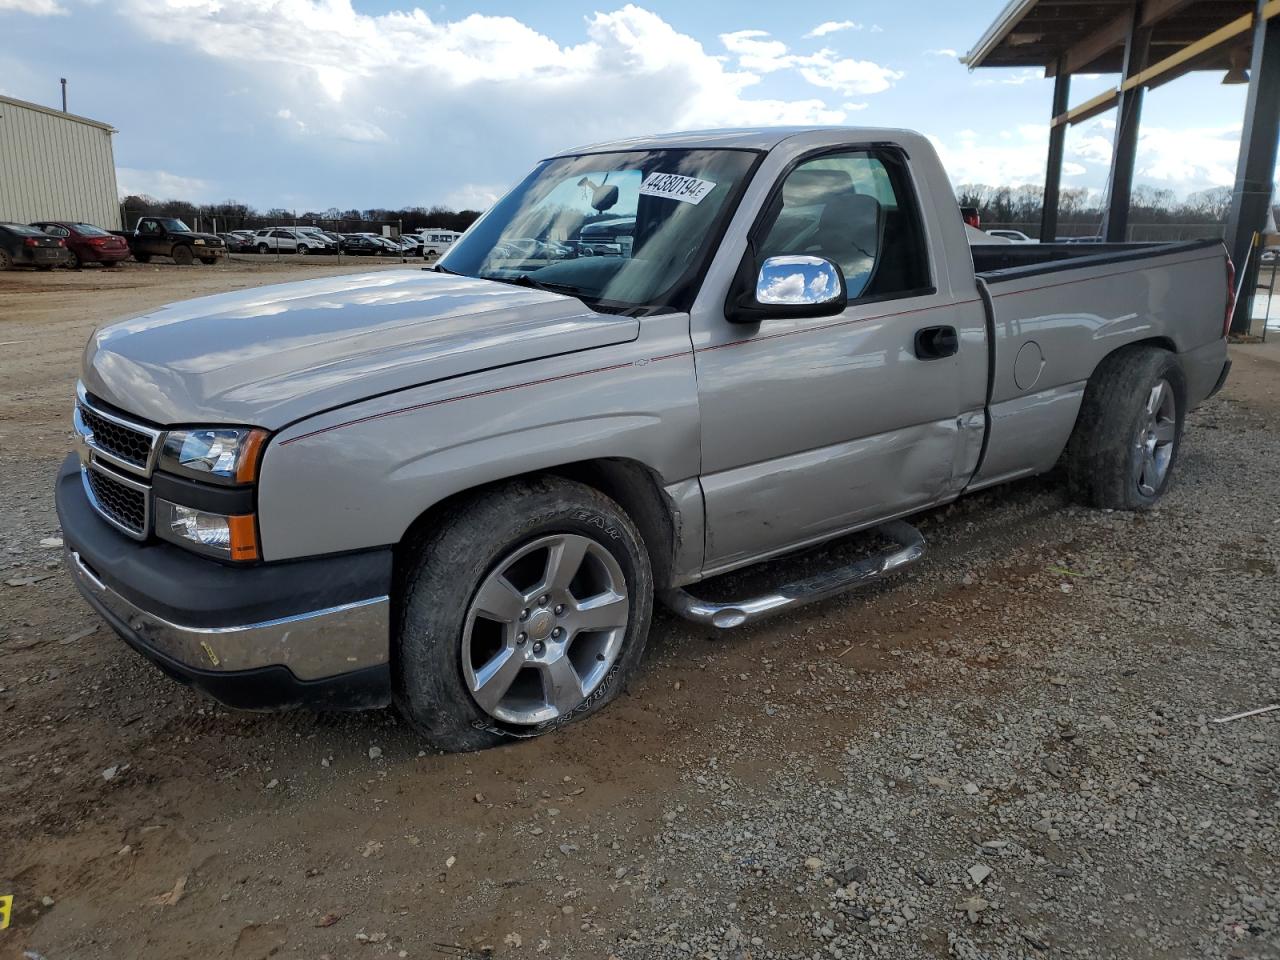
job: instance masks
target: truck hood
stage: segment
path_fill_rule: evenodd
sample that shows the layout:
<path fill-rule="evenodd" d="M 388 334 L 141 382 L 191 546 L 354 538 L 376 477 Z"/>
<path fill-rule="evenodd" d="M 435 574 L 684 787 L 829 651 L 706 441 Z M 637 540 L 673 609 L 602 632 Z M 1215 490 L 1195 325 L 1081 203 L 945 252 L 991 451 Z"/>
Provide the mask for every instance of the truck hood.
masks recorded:
<path fill-rule="evenodd" d="M 83 379 L 87 391 L 124 411 L 157 424 L 238 424 L 276 429 L 307 416 L 373 396 L 489 368 L 629 341 L 639 335 L 637 319 L 596 313 L 574 298 L 502 283 L 418 270 L 398 270 L 316 279 L 223 294 L 182 302 L 96 330 L 85 351 Z"/>

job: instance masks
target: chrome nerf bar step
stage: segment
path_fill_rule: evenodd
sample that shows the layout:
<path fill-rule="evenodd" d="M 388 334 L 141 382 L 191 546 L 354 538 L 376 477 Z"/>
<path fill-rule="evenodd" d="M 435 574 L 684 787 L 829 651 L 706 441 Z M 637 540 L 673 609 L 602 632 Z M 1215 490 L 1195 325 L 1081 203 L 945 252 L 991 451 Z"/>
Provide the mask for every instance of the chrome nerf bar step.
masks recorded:
<path fill-rule="evenodd" d="M 897 547 L 847 565 L 782 586 L 773 593 L 732 603 L 717 603 L 696 598 L 682 589 L 668 590 L 662 596 L 663 602 L 677 614 L 692 621 L 725 629 L 746 625 L 788 609 L 823 600 L 872 583 L 919 561 L 925 553 L 925 541 L 920 531 L 901 520 L 884 523 L 873 531 L 895 543 Z"/>

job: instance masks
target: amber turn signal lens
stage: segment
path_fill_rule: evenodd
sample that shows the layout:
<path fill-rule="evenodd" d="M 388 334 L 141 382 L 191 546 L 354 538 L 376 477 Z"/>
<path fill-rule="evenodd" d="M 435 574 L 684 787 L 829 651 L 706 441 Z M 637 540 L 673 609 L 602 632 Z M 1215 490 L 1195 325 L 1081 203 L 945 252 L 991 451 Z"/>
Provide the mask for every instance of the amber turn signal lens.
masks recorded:
<path fill-rule="evenodd" d="M 254 514 L 227 517 L 227 521 L 230 534 L 230 553 L 231 559 L 239 561 L 258 560 L 259 555 Z"/>
<path fill-rule="evenodd" d="M 256 429 L 248 432 L 242 440 L 235 475 L 236 483 L 252 483 L 257 479 L 258 469 L 263 447 L 268 437 L 268 432 Z"/>

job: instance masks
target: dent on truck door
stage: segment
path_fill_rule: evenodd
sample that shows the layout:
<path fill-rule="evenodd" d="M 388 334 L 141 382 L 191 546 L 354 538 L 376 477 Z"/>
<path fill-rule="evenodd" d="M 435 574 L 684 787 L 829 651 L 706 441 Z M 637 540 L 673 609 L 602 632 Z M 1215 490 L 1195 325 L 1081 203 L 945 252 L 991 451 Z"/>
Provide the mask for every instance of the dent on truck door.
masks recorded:
<path fill-rule="evenodd" d="M 815 319 L 767 319 L 757 325 L 724 325 L 696 355 L 703 430 L 703 473 L 707 534 L 706 569 L 711 572 L 944 499 L 961 490 L 981 439 L 981 396 L 974 396 L 961 364 L 978 349 L 985 370 L 984 316 L 980 302 L 958 304 L 933 289 L 919 208 L 902 157 L 894 151 L 867 150 L 825 154 L 797 165 L 783 180 L 781 194 L 754 233 L 758 258 L 784 254 L 820 255 L 842 267 L 851 299 L 841 315 Z"/>

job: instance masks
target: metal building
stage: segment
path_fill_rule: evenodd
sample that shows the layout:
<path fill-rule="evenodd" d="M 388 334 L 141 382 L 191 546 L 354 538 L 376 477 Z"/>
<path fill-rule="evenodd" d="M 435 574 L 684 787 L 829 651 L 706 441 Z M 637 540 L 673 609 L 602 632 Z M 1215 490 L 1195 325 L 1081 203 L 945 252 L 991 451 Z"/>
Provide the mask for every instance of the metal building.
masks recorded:
<path fill-rule="evenodd" d="M 1107 241 L 1127 240 L 1128 219 L 1144 91 L 1193 71 L 1223 71 L 1223 83 L 1249 84 L 1232 203 L 1226 229 L 1226 244 L 1241 275 L 1240 290 L 1255 291 L 1259 259 L 1259 239 L 1268 222 L 1280 136 L 1280 0 L 1011 0 L 963 61 L 971 67 L 1043 67 L 1046 76 L 1055 77 L 1041 236 L 1051 239 L 1055 236 L 1066 127 L 1115 108 L 1117 117 L 1104 236 Z M 1119 73 L 1119 82 L 1103 93 L 1072 108 L 1069 103 L 1071 75 L 1086 73 Z M 1252 296 L 1238 298 L 1230 330 L 1247 334 L 1252 320 Z"/>
<path fill-rule="evenodd" d="M 50 219 L 86 222 L 108 229 L 121 229 L 120 210 L 111 136 L 117 131 L 111 125 L 31 103 L 0 96 L 0 219 L 25 223 L 35 220 Z"/>

